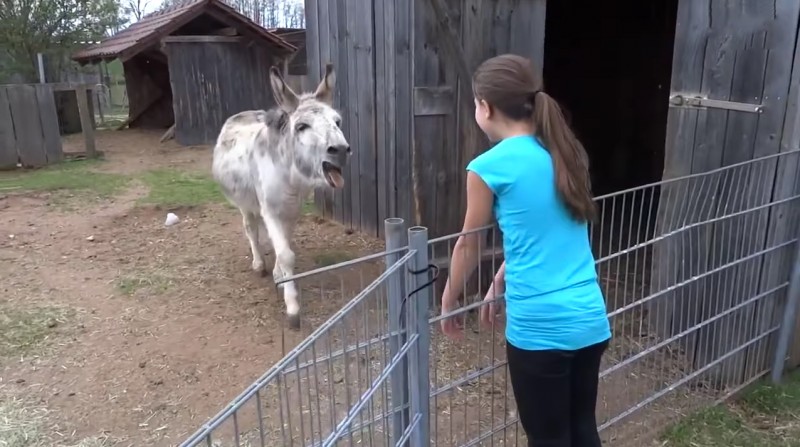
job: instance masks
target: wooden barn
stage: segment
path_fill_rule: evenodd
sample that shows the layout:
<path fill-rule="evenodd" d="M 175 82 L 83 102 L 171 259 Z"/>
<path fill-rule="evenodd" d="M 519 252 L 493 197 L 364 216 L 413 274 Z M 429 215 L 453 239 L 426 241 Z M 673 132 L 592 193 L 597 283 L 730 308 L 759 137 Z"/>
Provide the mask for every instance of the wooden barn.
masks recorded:
<path fill-rule="evenodd" d="M 337 71 L 336 105 L 344 112 L 344 128 L 355 154 L 346 174 L 350 185 L 341 191 L 316 194 L 317 204 L 327 216 L 363 232 L 380 234 L 385 217 L 401 217 L 411 224 L 425 225 L 434 237 L 460 231 L 465 210 L 465 165 L 490 145 L 475 124 L 470 74 L 484 59 L 507 52 L 529 56 L 543 71 L 546 90 L 561 103 L 572 125 L 590 154 L 594 193 L 601 195 L 793 151 L 800 147 L 800 47 L 797 43 L 800 3 L 796 0 L 749 1 L 717 0 L 619 0 L 611 2 L 568 0 L 306 0 L 306 45 L 310 79 L 319 79 L 326 62 L 334 61 Z M 785 211 L 765 209 L 738 229 L 697 230 L 688 241 L 667 236 L 647 247 L 648 276 L 654 295 L 647 307 L 666 302 L 652 328 L 663 338 L 675 337 L 704 319 L 716 298 L 709 297 L 710 279 L 696 285 L 693 275 L 712 275 L 738 262 L 731 247 L 744 244 L 781 255 L 750 255 L 759 265 L 740 275 L 761 291 L 788 277 L 791 256 L 768 245 L 777 241 L 790 241 L 798 230 L 797 201 Z M 742 174 L 741 194 L 753 203 L 790 200 L 800 176 L 797 157 L 783 156 L 762 179 Z M 656 203 L 651 224 L 665 234 L 703 219 L 675 194 L 689 194 L 667 186 L 652 189 L 650 203 Z M 696 351 L 694 360 L 699 366 L 731 346 L 735 338 L 717 336 Z M 768 324 L 773 307 L 767 305 L 731 317 Z M 706 185 L 707 191 L 693 193 L 706 203 L 716 203 L 719 185 Z M 702 329 L 694 340 L 710 340 L 718 327 L 717 322 Z M 724 297 L 731 309 L 749 299 L 742 292 Z M 742 363 L 725 374 L 742 375 Z M 752 334 L 753 323 L 736 334 Z M 616 231 L 619 222 L 603 222 Z"/>
<path fill-rule="evenodd" d="M 187 0 L 146 16 L 126 29 L 94 46 L 82 50 L 73 55 L 74 60 L 83 64 L 119 58 L 123 64 L 130 108 L 127 126 L 134 128 L 174 128 L 176 141 L 184 145 L 208 144 L 213 142 L 226 117 L 243 110 L 270 107 L 273 101 L 269 86 L 268 71 L 272 65 L 281 64 L 297 51 L 295 47 L 274 33 L 268 31 L 219 0 Z"/>
<path fill-rule="evenodd" d="M 352 186 L 339 193 L 318 196 L 317 201 L 329 217 L 366 232 L 379 233 L 385 217 L 396 216 L 427 225 L 434 237 L 460 230 L 464 213 L 465 165 L 488 144 L 474 124 L 469 75 L 483 59 L 508 51 L 530 57 L 543 69 L 546 89 L 561 102 L 591 156 L 595 193 L 601 194 L 722 165 L 782 150 L 785 141 L 782 132 L 793 66 L 800 4 L 794 0 L 739 2 L 712 0 L 620 0 L 613 2 L 522 0 L 306 0 L 307 29 L 306 38 L 310 79 L 319 79 L 325 62 L 334 61 L 337 71 L 337 105 L 345 111 L 345 127 L 355 152 L 349 175 Z M 673 104 L 678 94 L 734 102 L 763 104 L 765 113 L 736 112 L 726 101 L 704 109 Z M 726 134 L 742 125 L 752 126 L 759 125 L 751 134 L 757 141 L 728 142 L 725 154 L 692 158 L 695 149 L 721 144 Z"/>

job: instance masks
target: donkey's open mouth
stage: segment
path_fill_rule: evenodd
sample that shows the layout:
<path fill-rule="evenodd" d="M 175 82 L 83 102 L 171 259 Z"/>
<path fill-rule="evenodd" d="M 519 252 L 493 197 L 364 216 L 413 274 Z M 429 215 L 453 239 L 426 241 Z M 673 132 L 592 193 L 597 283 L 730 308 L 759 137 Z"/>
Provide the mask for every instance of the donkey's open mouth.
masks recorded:
<path fill-rule="evenodd" d="M 325 161 L 322 164 L 323 172 L 325 176 L 326 180 L 331 187 L 336 188 L 341 188 L 345 185 L 345 181 L 343 177 L 341 168 L 329 162 Z"/>

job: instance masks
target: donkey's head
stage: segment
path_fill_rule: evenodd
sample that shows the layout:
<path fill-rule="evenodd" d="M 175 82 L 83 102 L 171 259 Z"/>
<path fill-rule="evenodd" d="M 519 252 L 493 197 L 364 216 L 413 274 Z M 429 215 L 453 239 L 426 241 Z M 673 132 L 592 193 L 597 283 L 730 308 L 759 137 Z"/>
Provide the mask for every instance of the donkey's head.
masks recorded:
<path fill-rule="evenodd" d="M 341 115 L 332 107 L 335 76 L 333 64 L 327 64 L 325 75 L 314 93 L 296 94 L 285 82 L 279 70 L 274 66 L 270 71 L 270 77 L 273 94 L 277 103 L 288 115 L 284 133 L 293 162 L 298 171 L 312 183 L 319 185 L 325 185 L 335 188 L 343 188 L 345 181 L 342 173 L 351 152 L 350 146 L 341 130 Z"/>

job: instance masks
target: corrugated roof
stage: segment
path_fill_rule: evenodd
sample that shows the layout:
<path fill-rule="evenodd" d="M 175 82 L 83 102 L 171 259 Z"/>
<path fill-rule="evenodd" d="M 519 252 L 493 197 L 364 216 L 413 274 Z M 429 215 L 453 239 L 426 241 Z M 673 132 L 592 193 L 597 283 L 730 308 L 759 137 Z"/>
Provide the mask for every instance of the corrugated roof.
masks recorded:
<path fill-rule="evenodd" d="M 290 52 L 297 51 L 296 47 L 276 34 L 265 29 L 220 0 L 185 0 L 153 13 L 149 14 L 127 28 L 95 45 L 77 52 L 73 55 L 72 59 L 81 62 L 90 62 L 100 59 L 113 59 L 124 55 L 130 56 L 155 44 L 162 38 L 168 35 L 200 15 L 206 10 L 215 9 L 271 44 Z"/>

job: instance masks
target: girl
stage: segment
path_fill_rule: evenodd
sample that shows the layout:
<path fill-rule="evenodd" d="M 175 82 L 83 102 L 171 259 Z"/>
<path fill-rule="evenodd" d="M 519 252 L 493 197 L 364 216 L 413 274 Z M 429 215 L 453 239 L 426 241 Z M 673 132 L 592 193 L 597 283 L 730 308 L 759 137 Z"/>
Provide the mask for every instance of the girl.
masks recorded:
<path fill-rule="evenodd" d="M 475 72 L 472 80 L 477 124 L 496 145 L 473 160 L 467 167 L 467 209 L 463 231 L 468 232 L 489 224 L 494 213 L 502 233 L 505 262 L 501 265 L 486 301 L 505 291 L 506 333 L 508 367 L 521 424 L 527 436 L 530 447 L 601 447 L 596 425 L 595 413 L 600 362 L 611 336 L 604 299 L 597 280 L 594 260 L 589 241 L 587 224 L 595 215 L 588 170 L 588 157 L 583 147 L 569 128 L 557 102 L 542 90 L 542 79 L 529 60 L 515 55 L 502 55 L 485 61 Z M 480 231 L 459 237 L 453 252 L 449 278 L 442 297 L 442 315 L 454 312 L 464 282 L 477 266 Z M 463 329 L 453 316 L 442 320 L 442 332 L 453 338 L 461 338 Z M 481 307 L 481 322 L 493 326 L 494 307 L 492 303 Z"/>

